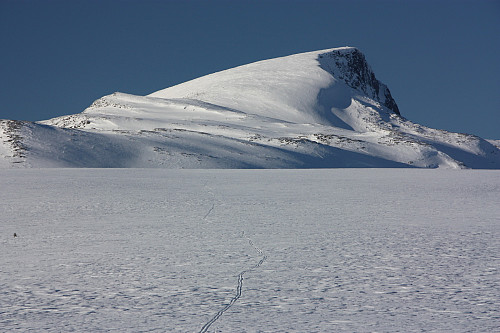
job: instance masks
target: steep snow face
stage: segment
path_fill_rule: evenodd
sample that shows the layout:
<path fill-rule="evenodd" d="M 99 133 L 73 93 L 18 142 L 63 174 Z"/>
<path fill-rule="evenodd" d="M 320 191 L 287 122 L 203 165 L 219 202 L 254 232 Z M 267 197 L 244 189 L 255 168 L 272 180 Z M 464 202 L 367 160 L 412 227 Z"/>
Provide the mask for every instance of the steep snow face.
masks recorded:
<path fill-rule="evenodd" d="M 345 47 L 305 53 L 248 64 L 209 75 L 143 96 L 117 93 L 100 98 L 80 114 L 64 116 L 37 123 L 5 121 L 1 123 L 0 167 L 149 167 L 172 168 L 313 168 L 378 167 L 465 168 L 500 168 L 500 150 L 494 141 L 486 141 L 475 136 L 431 129 L 411 122 L 403 118 L 388 88 L 376 78 L 362 53 L 357 48 Z"/>

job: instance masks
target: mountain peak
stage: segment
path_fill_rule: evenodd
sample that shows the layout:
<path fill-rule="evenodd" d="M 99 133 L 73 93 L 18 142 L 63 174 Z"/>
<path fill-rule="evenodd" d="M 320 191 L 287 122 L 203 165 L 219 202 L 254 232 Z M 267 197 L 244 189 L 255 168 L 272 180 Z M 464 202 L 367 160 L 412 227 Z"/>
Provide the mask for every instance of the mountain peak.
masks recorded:
<path fill-rule="evenodd" d="M 375 107 L 386 107 L 385 112 L 389 111 L 399 115 L 399 110 L 387 87 L 377 79 L 360 51 L 352 46 L 303 53 L 260 61 L 214 73 L 152 93 L 150 97 L 173 99 L 186 98 L 199 100 L 216 105 L 221 105 L 250 114 L 278 119 L 284 121 L 302 123 L 315 123 L 350 128 L 338 120 L 339 116 L 334 114 L 332 110 L 342 110 L 350 105 L 354 97 L 359 96 L 370 99 Z"/>
<path fill-rule="evenodd" d="M 319 54 L 318 58 L 321 68 L 328 72 L 334 77 L 345 82 L 348 86 L 365 94 L 369 97 L 380 103 L 398 115 L 400 115 L 399 109 L 387 86 L 376 79 L 375 75 L 368 63 L 363 53 L 358 49 L 354 47 L 344 47 L 330 50 L 324 53 Z"/>
<path fill-rule="evenodd" d="M 148 167 L 171 168 L 296 168 L 381 167 L 464 168 L 500 168 L 500 149 L 490 142 L 474 136 L 431 129 L 414 123 L 400 116 L 399 110 L 387 87 L 376 78 L 365 57 L 357 48 L 344 47 L 298 54 L 255 62 L 208 75 L 144 96 L 117 93 L 103 97 L 95 102 L 82 113 L 64 116 L 40 122 L 0 121 L 0 167 Z"/>

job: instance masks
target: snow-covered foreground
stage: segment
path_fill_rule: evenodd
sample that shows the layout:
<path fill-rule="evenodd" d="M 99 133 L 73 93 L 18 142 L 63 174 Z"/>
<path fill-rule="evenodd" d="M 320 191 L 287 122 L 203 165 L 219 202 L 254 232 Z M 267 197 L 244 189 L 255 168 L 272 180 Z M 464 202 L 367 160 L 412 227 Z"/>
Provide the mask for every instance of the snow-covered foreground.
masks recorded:
<path fill-rule="evenodd" d="M 400 169 L 266 170 L 58 169 L 0 169 L 0 330 L 5 331 L 151 332 L 330 332 L 415 331 L 492 332 L 500 328 L 500 278 L 498 273 L 500 246 L 500 171 L 457 171 Z"/>

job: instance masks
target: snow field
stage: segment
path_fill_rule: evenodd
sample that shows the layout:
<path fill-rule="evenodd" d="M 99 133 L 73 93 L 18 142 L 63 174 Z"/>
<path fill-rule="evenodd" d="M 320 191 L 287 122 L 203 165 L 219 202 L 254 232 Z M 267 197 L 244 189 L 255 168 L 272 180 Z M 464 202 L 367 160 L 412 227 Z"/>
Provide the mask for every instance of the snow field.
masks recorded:
<path fill-rule="evenodd" d="M 293 170 L 157 170 L 135 169 L 0 169 L 0 326 L 4 331 L 93 332 L 202 332 L 245 332 L 418 331 L 491 332 L 499 327 L 500 278 L 498 272 L 500 175 L 499 171 L 380 169 Z M 231 304 L 236 295 L 241 272 L 241 295 Z M 230 304 L 209 327 L 204 326 Z"/>

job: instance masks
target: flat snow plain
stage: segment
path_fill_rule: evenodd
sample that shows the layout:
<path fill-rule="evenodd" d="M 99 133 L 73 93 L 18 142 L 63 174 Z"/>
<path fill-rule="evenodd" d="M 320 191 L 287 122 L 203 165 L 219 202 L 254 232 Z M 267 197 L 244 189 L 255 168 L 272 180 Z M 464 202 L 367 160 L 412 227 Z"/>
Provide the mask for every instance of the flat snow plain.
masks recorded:
<path fill-rule="evenodd" d="M 379 169 L 279 170 L 40 169 L 0 171 L 0 331 L 99 332 L 388 332 L 404 331 L 493 332 L 500 328 L 500 278 L 499 273 L 500 233 L 500 171 Z"/>

